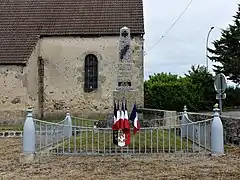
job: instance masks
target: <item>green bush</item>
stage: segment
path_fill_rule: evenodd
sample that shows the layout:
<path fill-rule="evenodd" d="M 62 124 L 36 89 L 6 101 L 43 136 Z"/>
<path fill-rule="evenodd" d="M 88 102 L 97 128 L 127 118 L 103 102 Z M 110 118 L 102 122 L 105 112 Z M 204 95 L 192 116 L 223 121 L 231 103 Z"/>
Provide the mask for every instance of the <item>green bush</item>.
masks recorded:
<path fill-rule="evenodd" d="M 214 89 L 214 78 L 212 74 L 207 71 L 205 67 L 198 66 L 196 67 L 192 66 L 188 73 L 183 77 L 182 77 L 168 73 L 159 73 L 149 77 L 149 80 L 144 82 L 144 91 L 145 95 L 144 99 L 145 107 L 150 108 L 154 108 L 168 110 L 173 110 L 182 111 L 185 104 L 189 111 L 211 111 L 215 103 L 219 101 L 216 100 L 216 93 Z M 229 87 L 226 91 L 227 97 L 223 105 L 227 107 L 232 107 L 240 105 L 240 88 L 235 88 Z"/>

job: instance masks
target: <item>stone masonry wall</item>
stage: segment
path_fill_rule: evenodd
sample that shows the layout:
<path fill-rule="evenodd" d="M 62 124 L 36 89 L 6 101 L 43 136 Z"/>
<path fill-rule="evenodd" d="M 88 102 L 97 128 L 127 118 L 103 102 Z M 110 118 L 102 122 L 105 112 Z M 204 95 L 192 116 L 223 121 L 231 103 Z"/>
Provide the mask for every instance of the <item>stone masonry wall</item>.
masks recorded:
<path fill-rule="evenodd" d="M 39 47 L 39 43 L 37 43 L 30 56 L 27 66 L 9 65 L 0 65 L 0 82 L 1 86 L 0 95 L 0 124 L 19 124 L 24 122 L 26 114 L 26 110 L 29 105 L 33 106 L 37 113 L 38 106 L 37 99 L 38 89 L 37 78 L 38 80 L 37 69 L 37 59 L 39 52 L 38 53 Z"/>
<path fill-rule="evenodd" d="M 22 121 L 25 114 L 26 94 L 27 85 L 26 68 L 22 66 L 5 66 L 1 65 L 0 68 L 0 82 L 1 86 L 0 95 L 0 124 L 5 124 L 9 123 L 9 122 L 14 124 L 18 121 Z"/>
<path fill-rule="evenodd" d="M 40 50 L 40 55 L 44 61 L 44 110 L 45 116 L 65 115 L 67 107 L 69 107 L 72 114 L 76 114 L 79 116 L 87 117 L 96 116 L 112 113 L 113 109 L 113 93 L 117 86 L 117 76 L 116 71 L 119 61 L 119 46 L 118 48 L 119 37 L 114 37 L 85 38 L 67 37 L 48 37 L 41 39 Z M 135 96 L 140 104 L 143 104 L 143 67 L 142 44 L 142 37 L 132 39 L 131 44 L 132 42 L 133 75 L 134 73 L 132 86 L 139 92 Z M 86 55 L 92 53 L 98 58 L 98 68 L 99 72 L 98 85 L 98 89 L 88 93 L 84 92 L 84 62 Z"/>
<path fill-rule="evenodd" d="M 70 109 L 71 113 L 80 116 L 89 117 L 93 116 L 98 117 L 102 114 L 112 113 L 113 109 L 113 95 L 117 85 L 117 77 L 116 70 L 118 66 L 119 56 L 118 48 L 119 37 L 114 37 L 85 38 L 67 37 L 48 37 L 40 39 L 36 44 L 28 61 L 27 66 L 8 66 L 4 65 L 0 66 L 0 81 L 1 85 L 0 98 L 0 124 L 5 123 L 11 124 L 16 123 L 21 123 L 25 120 L 26 110 L 30 104 L 33 108 L 35 115 L 39 115 L 39 89 L 38 60 L 41 56 L 44 61 L 44 112 L 45 116 L 65 116 L 68 106 Z M 142 37 L 136 37 L 131 40 L 132 56 L 133 64 L 132 68 L 133 76 L 132 85 L 137 93 L 134 94 L 135 98 L 131 96 L 140 106 L 143 106 L 143 56 L 142 52 L 143 45 L 143 41 Z M 84 64 L 85 56 L 90 53 L 96 55 L 98 59 L 99 65 L 98 89 L 89 93 L 85 93 L 83 89 L 84 77 Z"/>
<path fill-rule="evenodd" d="M 236 144 L 236 145 L 240 145 L 240 118 L 227 116 L 221 116 L 222 123 L 223 125 L 224 135 L 224 139 L 225 143 Z M 201 121 L 206 119 L 210 119 L 214 116 L 210 114 L 199 114 L 189 113 L 188 116 L 190 120 L 195 121 Z"/>
<path fill-rule="evenodd" d="M 228 117 L 225 116 L 221 117 L 224 129 L 224 139 L 226 143 L 230 143 L 233 144 L 240 145 L 240 118 Z"/>

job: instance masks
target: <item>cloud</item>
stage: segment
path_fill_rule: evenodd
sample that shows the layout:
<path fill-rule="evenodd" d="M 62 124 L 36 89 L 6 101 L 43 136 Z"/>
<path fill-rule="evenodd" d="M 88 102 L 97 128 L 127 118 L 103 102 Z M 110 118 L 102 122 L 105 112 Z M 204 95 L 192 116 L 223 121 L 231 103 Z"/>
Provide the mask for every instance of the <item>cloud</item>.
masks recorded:
<path fill-rule="evenodd" d="M 145 61 L 145 79 L 147 79 L 150 74 L 161 72 L 169 72 L 181 75 L 188 71 L 192 64 L 200 64 L 205 65 L 206 61 L 205 50 L 207 34 L 212 25 L 215 27 L 210 36 L 209 41 L 209 47 L 212 47 L 211 42 L 216 39 L 220 38 L 221 33 L 220 29 L 226 28 L 229 23 L 232 23 L 233 18 L 231 17 L 236 14 L 238 0 L 193 0 L 192 4 L 183 16 L 165 37 L 153 48 L 149 51 L 146 52 Z M 154 0 L 144 0 L 144 5 L 145 33 L 145 50 L 152 46 L 163 35 L 185 8 L 189 2 L 189 0 L 170 0 L 166 1 Z M 212 68 L 212 62 L 209 62 L 209 67 Z"/>

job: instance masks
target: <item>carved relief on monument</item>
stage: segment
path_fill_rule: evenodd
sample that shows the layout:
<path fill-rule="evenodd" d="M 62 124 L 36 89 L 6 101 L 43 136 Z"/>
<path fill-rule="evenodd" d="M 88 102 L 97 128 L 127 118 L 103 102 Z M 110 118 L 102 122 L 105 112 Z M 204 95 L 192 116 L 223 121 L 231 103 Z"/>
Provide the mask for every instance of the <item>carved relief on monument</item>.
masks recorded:
<path fill-rule="evenodd" d="M 130 29 L 126 27 L 124 27 L 120 29 L 120 34 L 119 51 L 119 57 L 121 62 L 131 62 L 131 45 L 130 47 L 131 40 L 130 33 Z"/>

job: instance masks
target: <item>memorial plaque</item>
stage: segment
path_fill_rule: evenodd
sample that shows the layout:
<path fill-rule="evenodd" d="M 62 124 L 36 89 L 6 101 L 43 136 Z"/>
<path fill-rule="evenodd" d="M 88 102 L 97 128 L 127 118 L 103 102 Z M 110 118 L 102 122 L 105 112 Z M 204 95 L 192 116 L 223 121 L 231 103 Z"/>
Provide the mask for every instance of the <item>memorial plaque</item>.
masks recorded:
<path fill-rule="evenodd" d="M 120 70 L 127 71 L 131 71 L 132 67 L 132 64 L 130 63 L 120 63 L 118 66 L 119 72 Z"/>
<path fill-rule="evenodd" d="M 117 80 L 117 82 L 132 82 L 131 77 L 118 77 Z"/>
<path fill-rule="evenodd" d="M 132 77 L 132 73 L 129 71 L 120 71 L 122 72 L 118 72 L 118 75 L 121 77 Z"/>

